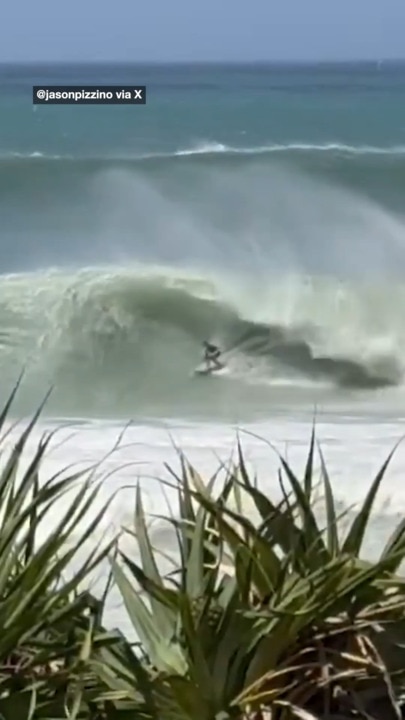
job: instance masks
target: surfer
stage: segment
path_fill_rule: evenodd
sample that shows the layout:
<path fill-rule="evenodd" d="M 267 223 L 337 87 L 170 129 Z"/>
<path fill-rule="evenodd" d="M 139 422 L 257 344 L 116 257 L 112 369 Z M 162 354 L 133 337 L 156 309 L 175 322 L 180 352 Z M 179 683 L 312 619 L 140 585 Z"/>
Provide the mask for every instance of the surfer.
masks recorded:
<path fill-rule="evenodd" d="M 216 346 L 206 341 L 203 342 L 204 352 L 204 360 L 207 365 L 208 370 L 212 368 L 220 370 L 225 366 L 220 362 L 221 353 L 220 349 Z"/>

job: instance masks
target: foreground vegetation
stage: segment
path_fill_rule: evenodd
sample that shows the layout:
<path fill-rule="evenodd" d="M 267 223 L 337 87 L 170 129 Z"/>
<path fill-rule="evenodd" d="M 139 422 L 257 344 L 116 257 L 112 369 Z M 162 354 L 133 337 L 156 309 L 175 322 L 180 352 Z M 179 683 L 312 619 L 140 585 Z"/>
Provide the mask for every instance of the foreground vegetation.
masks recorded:
<path fill-rule="evenodd" d="M 100 526 L 108 507 L 94 511 L 99 488 L 94 472 L 58 475 L 49 479 L 39 478 L 40 467 L 53 436 L 44 436 L 27 465 L 20 464 L 38 414 L 11 448 L 6 422 L 13 396 L 0 417 L 2 465 L 0 482 L 0 718 L 7 720 L 133 720 L 259 720 L 373 718 L 384 720 L 401 717 L 401 698 L 405 688 L 405 580 L 397 575 L 405 554 L 405 521 L 396 528 L 377 562 L 367 562 L 360 555 L 373 504 L 389 462 L 389 458 L 370 486 L 363 505 L 342 534 L 331 483 L 320 451 L 320 479 L 325 527 L 320 524 L 315 508 L 319 484 L 314 468 L 315 440 L 313 435 L 303 479 L 299 481 L 285 460 L 280 458 L 279 486 L 282 501 L 272 499 L 249 476 L 239 444 L 236 465 L 223 470 L 224 479 L 203 480 L 181 455 L 179 474 L 170 475 L 178 493 L 179 514 L 166 518 L 178 545 L 172 570 L 163 574 L 160 554 L 153 548 L 139 490 L 134 491 L 134 524 L 121 532 L 135 539 L 138 551 L 132 555 L 119 549 L 118 538 L 90 552 L 84 561 L 79 560 L 80 551 Z M 106 630 L 102 623 L 105 603 L 112 581 L 117 586 L 139 642 L 133 645 L 117 631 Z M 112 569 L 103 596 L 96 598 L 89 592 L 91 575 L 107 561 Z M 255 521 L 247 517 L 245 507 L 255 507 Z"/>

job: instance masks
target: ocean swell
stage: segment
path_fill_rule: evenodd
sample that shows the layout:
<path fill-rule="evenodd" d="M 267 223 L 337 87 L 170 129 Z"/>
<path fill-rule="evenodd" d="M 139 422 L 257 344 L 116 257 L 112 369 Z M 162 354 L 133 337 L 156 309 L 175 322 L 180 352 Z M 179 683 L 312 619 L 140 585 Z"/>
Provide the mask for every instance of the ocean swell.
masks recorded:
<path fill-rule="evenodd" d="M 78 183 L 80 187 L 99 174 L 113 170 L 134 173 L 164 185 L 169 179 L 180 187 L 190 178 L 190 173 L 232 171 L 238 172 L 243 167 L 270 168 L 279 164 L 325 179 L 342 187 L 355 188 L 367 195 L 380 197 L 382 201 L 398 206 L 397 201 L 405 186 L 405 146 L 374 147 L 370 146 L 352 146 L 336 143 L 313 145 L 304 143 L 272 144 L 254 147 L 234 147 L 215 142 L 203 142 L 187 148 L 180 148 L 172 153 L 154 153 L 143 155 L 109 155 L 89 157 L 70 155 L 48 155 L 38 151 L 26 155 L 16 152 L 0 153 L 0 189 L 2 193 L 20 195 L 31 194 L 33 181 L 38 191 L 33 196 L 38 198 L 41 188 L 55 195 L 62 190 L 73 192 Z"/>
<path fill-rule="evenodd" d="M 133 260 L 213 267 L 231 265 L 234 271 L 249 265 L 253 272 L 257 267 L 280 268 L 284 273 L 299 269 L 310 274 L 340 272 L 343 277 L 354 271 L 361 275 L 377 271 L 402 272 L 405 267 L 403 196 L 405 188 L 405 148 L 353 148 L 337 145 L 319 146 L 293 145 L 250 148 L 232 148 L 218 144 L 206 143 L 170 155 L 88 158 L 35 155 L 0 157 L 0 217 L 2 228 L 0 259 L 3 272 L 54 266 L 82 267 L 102 263 L 114 264 Z"/>

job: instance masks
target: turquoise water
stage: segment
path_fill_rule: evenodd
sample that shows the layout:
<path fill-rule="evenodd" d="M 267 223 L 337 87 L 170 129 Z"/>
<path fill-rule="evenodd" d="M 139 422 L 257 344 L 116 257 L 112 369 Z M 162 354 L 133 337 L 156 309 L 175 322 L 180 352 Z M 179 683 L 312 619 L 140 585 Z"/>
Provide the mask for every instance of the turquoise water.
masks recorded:
<path fill-rule="evenodd" d="M 255 148 L 268 145 L 301 143 L 314 145 L 334 143 L 355 147 L 363 146 L 391 148 L 404 143 L 405 83 L 405 64 L 384 63 L 379 66 L 375 64 L 362 64 L 292 66 L 284 65 L 243 65 L 87 66 L 1 66 L 2 153 L 41 153 L 87 157 L 135 156 L 157 153 L 173 153 L 203 140 L 239 147 Z M 38 107 L 34 118 L 30 92 L 32 84 L 72 83 L 147 84 L 149 101 L 145 107 Z"/>
<path fill-rule="evenodd" d="M 24 365 L 26 376 L 21 405 L 32 407 L 33 399 L 53 384 L 52 412 L 93 417 L 109 415 L 238 417 L 265 413 L 270 403 L 280 406 L 329 398 L 336 402 L 390 401 L 402 389 L 405 340 L 404 308 L 405 65 L 383 63 L 303 66 L 1 66 L 0 71 L 0 264 L 0 360 L 6 389 Z M 32 106 L 32 84 L 147 84 L 147 106 Z M 214 383 L 196 382 L 191 373 L 200 360 L 201 341 L 208 336 L 229 350 L 229 376 Z"/>

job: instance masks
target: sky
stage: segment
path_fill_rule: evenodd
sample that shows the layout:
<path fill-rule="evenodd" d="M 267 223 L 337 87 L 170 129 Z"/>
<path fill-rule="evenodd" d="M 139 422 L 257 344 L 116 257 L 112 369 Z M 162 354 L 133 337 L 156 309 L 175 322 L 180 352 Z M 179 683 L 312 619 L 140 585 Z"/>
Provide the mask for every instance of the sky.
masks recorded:
<path fill-rule="evenodd" d="M 405 56 L 405 0 L 249 0 L 112 0 L 2 0 L 0 14 L 0 62 L 39 61 L 143 61 L 148 62 L 171 61 L 336 60 L 401 58 Z"/>

